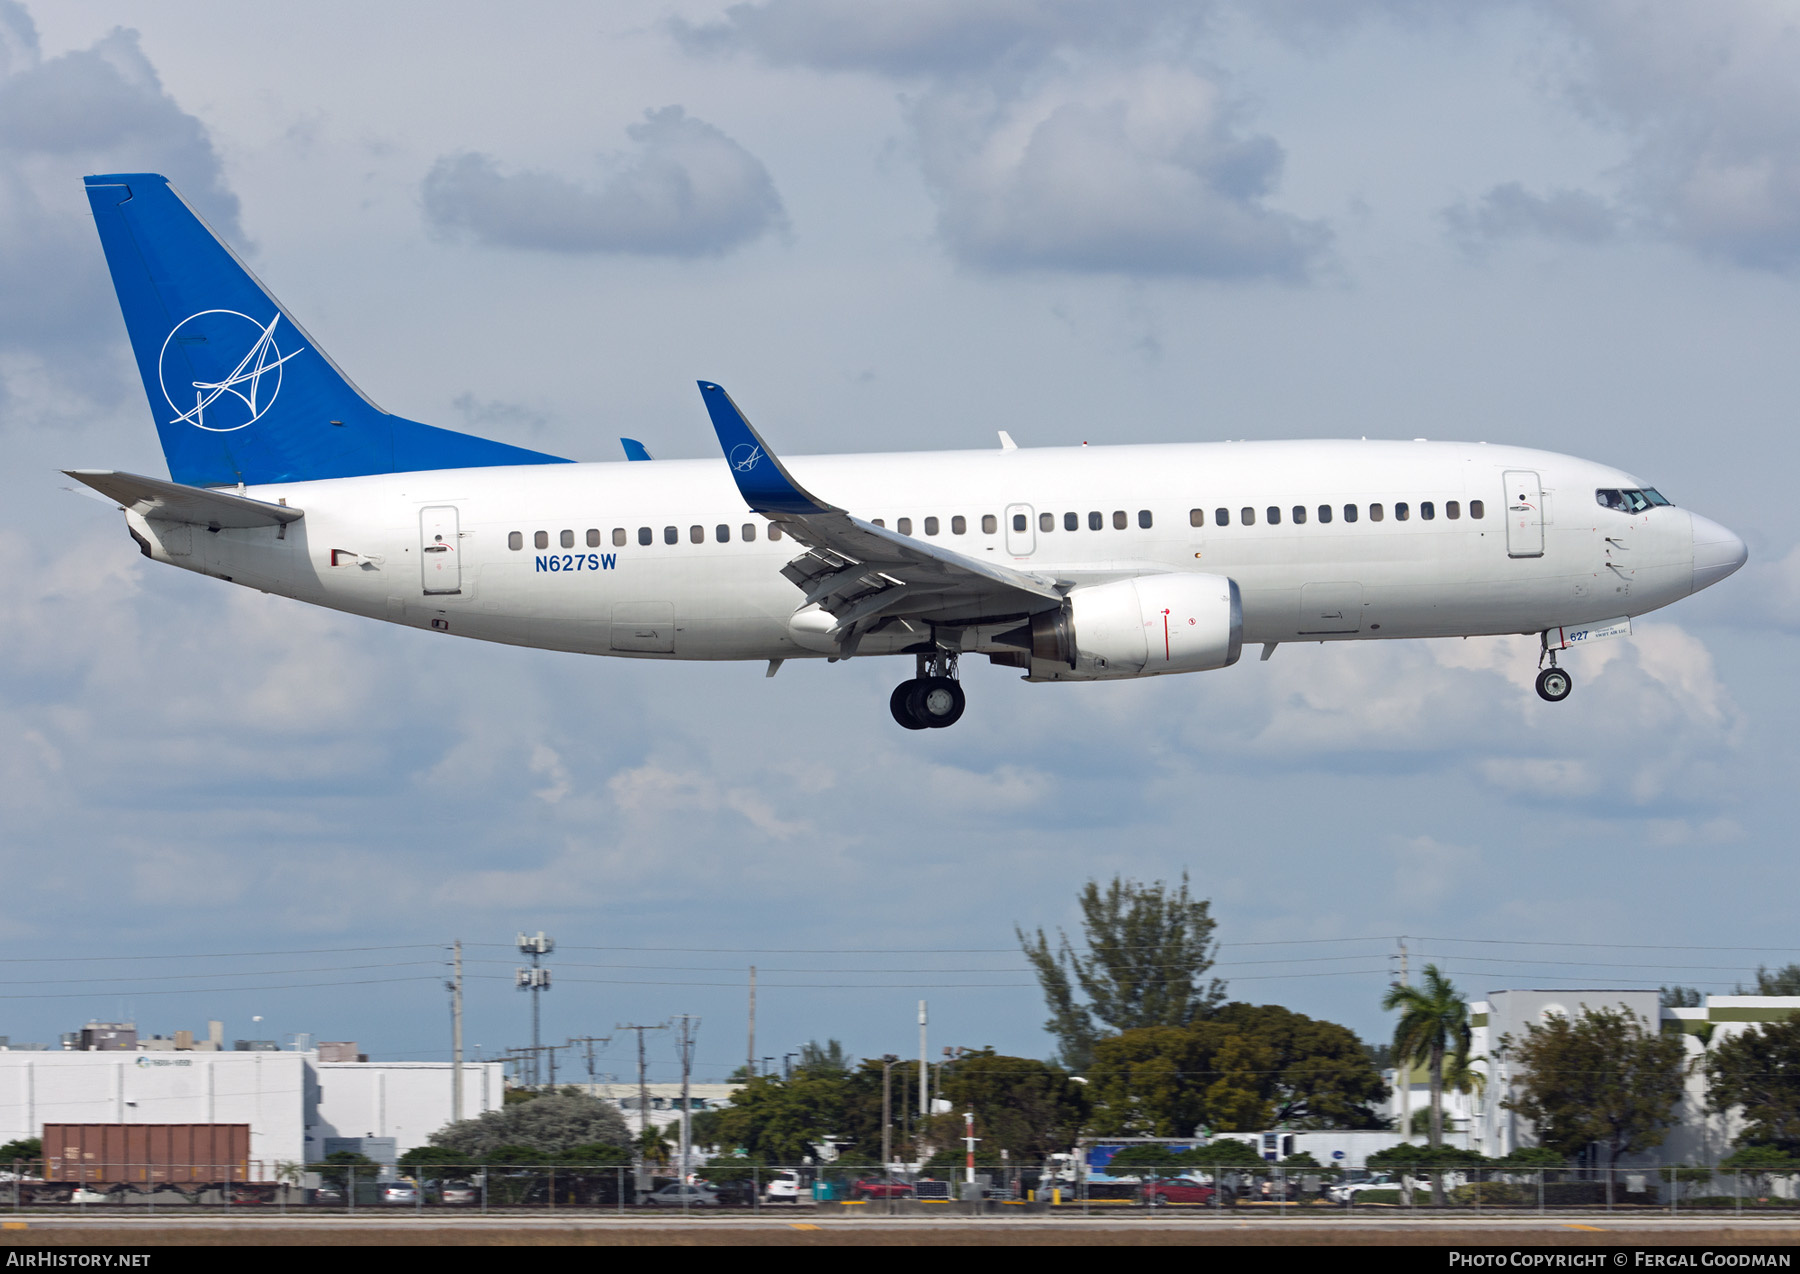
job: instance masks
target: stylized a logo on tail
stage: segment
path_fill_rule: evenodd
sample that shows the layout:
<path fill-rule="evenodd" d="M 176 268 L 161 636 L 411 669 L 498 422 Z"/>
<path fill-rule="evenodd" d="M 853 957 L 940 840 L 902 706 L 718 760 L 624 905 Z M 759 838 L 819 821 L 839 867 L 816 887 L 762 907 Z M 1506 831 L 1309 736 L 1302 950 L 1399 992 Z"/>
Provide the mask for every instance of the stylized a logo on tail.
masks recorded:
<path fill-rule="evenodd" d="M 305 348 L 283 355 L 273 335 L 281 317 L 279 310 L 265 326 L 235 310 L 206 310 L 189 316 L 168 333 L 159 360 L 159 375 L 164 396 L 176 414 L 170 423 L 187 423 L 211 432 L 233 432 L 254 423 L 271 408 L 281 388 L 281 366 Z M 248 350 L 229 368 L 222 361 L 246 341 Z M 209 421 L 208 414 L 225 394 L 231 398 Z M 194 403 L 188 408 L 177 396 L 184 400 L 191 389 Z M 171 349 L 184 357 L 170 360 Z"/>

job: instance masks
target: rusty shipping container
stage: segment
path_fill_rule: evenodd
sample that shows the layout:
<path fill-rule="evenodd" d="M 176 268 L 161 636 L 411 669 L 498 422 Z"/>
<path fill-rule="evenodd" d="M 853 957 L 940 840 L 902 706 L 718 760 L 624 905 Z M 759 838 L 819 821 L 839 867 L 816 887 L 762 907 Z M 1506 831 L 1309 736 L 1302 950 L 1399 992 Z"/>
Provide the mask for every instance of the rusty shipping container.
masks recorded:
<path fill-rule="evenodd" d="M 98 1184 L 168 1184 L 239 1182 L 248 1181 L 250 1132 L 249 1124 L 83 1124 L 45 1123 L 42 1138 L 46 1181 Z"/>

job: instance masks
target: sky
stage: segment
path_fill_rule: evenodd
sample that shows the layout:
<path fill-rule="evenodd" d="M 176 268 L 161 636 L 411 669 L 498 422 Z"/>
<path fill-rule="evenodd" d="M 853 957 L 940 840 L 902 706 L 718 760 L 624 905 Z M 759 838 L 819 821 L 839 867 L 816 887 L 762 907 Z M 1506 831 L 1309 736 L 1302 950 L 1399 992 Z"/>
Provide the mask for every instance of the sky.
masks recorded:
<path fill-rule="evenodd" d="M 377 1059 L 448 1056 L 447 944 L 467 943 L 469 1045 L 489 1057 L 530 1038 L 513 935 L 555 936 L 544 1037 L 601 1036 L 600 1073 L 630 1073 L 636 1045 L 617 1025 L 700 1018 L 696 1078 L 722 1079 L 746 1057 L 746 969 L 759 966 L 757 1054 L 778 1058 L 816 1037 L 868 1056 L 916 1049 L 916 1001 L 931 1002 L 931 1044 L 1051 1052 L 1013 929 L 1074 929 L 1088 879 L 1188 880 L 1211 904 L 1232 996 L 1332 1018 L 1377 1039 L 1398 936 L 1474 995 L 1511 986 L 1693 985 L 1720 992 L 1800 953 L 1793 922 L 1800 513 L 1771 476 L 1800 461 L 1800 16 L 1773 0 L 1415 3 L 1410 0 L 758 0 L 754 3 L 161 5 L 0 0 L 0 908 L 0 1036 L 45 1043 L 93 1018 L 133 1017 L 146 1035 L 225 1021 L 227 1038 L 355 1039 Z M 63 467 L 166 473 L 81 189 L 87 172 L 165 172 L 376 402 L 405 416 L 579 459 L 618 460 L 621 434 L 668 458 L 716 455 L 694 380 L 718 379 L 784 453 L 1047 445 L 1361 436 L 1517 442 L 1616 464 L 1746 538 L 1751 564 L 1721 587 L 1638 621 L 1634 637 L 1573 653 L 1573 697 L 1540 703 L 1529 639 L 1298 645 L 1224 671 L 1132 684 L 1023 686 L 1014 670 L 968 666 L 969 713 L 952 731 L 900 732 L 885 710 L 897 660 L 706 666 L 595 659 L 436 639 L 155 566 L 140 557 L 114 510 L 70 494 Z M 649 1037 L 654 1076 L 675 1075 L 668 1033 Z"/>

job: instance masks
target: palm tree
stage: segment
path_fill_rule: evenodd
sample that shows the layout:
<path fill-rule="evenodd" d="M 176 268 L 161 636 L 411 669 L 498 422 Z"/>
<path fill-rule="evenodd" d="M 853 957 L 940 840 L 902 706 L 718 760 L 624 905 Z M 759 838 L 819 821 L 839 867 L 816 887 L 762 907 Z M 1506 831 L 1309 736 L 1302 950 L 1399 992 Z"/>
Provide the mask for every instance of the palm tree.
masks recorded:
<path fill-rule="evenodd" d="M 1442 1114 L 1446 1056 L 1452 1057 L 1454 1072 L 1466 1072 L 1471 1038 L 1467 1006 L 1460 992 L 1434 964 L 1425 966 L 1423 987 L 1392 984 L 1381 1002 L 1384 1009 L 1402 1011 L 1394 1036 L 1394 1051 L 1406 1083 L 1412 1067 L 1422 1061 L 1430 1063 L 1430 1146 L 1435 1150 L 1442 1145 Z"/>

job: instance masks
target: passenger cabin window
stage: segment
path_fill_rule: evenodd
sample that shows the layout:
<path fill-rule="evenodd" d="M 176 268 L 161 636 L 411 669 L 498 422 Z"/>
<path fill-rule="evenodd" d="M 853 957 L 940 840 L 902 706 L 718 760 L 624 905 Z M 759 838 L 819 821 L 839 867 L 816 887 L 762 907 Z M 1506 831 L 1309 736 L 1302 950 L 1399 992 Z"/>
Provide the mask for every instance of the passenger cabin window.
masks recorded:
<path fill-rule="evenodd" d="M 1480 500 L 1473 500 L 1469 502 L 1469 514 L 1472 519 L 1482 519 L 1484 516 L 1484 502 Z"/>
<path fill-rule="evenodd" d="M 653 542 L 653 532 L 652 528 L 645 526 L 638 529 L 638 543 L 643 546 L 650 546 Z"/>
<path fill-rule="evenodd" d="M 1123 530 L 1127 528 L 1128 524 L 1128 518 L 1125 510 L 1115 510 L 1112 516 L 1112 520 L 1113 528 L 1117 530 Z"/>
<path fill-rule="evenodd" d="M 1281 511 L 1279 506 L 1269 506 L 1266 511 L 1268 523 L 1270 525 L 1279 525 L 1281 521 Z"/>
<path fill-rule="evenodd" d="M 962 515 L 954 515 L 951 520 L 951 531 L 953 535 L 961 536 L 967 533 L 967 519 Z"/>
<path fill-rule="evenodd" d="M 588 547 L 598 547 L 602 544 L 602 539 L 600 530 L 596 528 L 591 528 L 586 531 L 585 541 Z"/>
<path fill-rule="evenodd" d="M 1229 510 L 1225 508 L 1221 507 L 1215 509 L 1215 523 L 1217 526 L 1224 527 L 1229 525 L 1230 519 Z"/>
<path fill-rule="evenodd" d="M 1448 520 L 1456 520 L 1460 519 L 1461 513 L 1460 501 L 1451 500 L 1446 502 L 1445 507 L 1445 515 Z"/>
<path fill-rule="evenodd" d="M 884 519 L 877 518 L 872 520 L 872 524 L 876 526 L 885 528 L 886 524 Z"/>
<path fill-rule="evenodd" d="M 1307 510 L 1305 506 L 1301 505 L 1293 506 L 1291 511 L 1293 523 L 1297 525 L 1305 524 L 1307 520 Z"/>
<path fill-rule="evenodd" d="M 981 525 L 983 533 L 992 535 L 997 533 L 997 518 L 993 515 L 983 515 Z"/>
<path fill-rule="evenodd" d="M 1067 512 L 1063 516 L 1064 529 L 1071 532 L 1079 530 L 1080 524 L 1080 517 L 1078 513 L 1074 512 Z"/>
<path fill-rule="evenodd" d="M 1332 506 L 1327 504 L 1323 504 L 1317 507 L 1317 517 L 1319 522 L 1327 524 L 1332 521 Z"/>
<path fill-rule="evenodd" d="M 690 541 L 695 544 L 701 544 L 705 542 L 705 528 L 701 525 L 692 525 L 690 528 Z"/>
<path fill-rule="evenodd" d="M 543 531 L 539 531 L 534 534 L 534 546 L 538 549 L 544 549 L 548 548 L 549 541 L 547 532 Z"/>
<path fill-rule="evenodd" d="M 1103 514 L 1099 511 L 1091 511 L 1088 515 L 1088 526 L 1090 530 L 1097 531 L 1103 529 L 1104 523 L 1104 519 Z"/>
<path fill-rule="evenodd" d="M 768 530 L 768 539 L 771 541 L 780 541 L 783 537 L 781 527 L 777 524 L 771 523 Z"/>
<path fill-rule="evenodd" d="M 911 536 L 912 532 L 912 521 L 910 518 L 902 517 L 897 519 L 896 524 L 896 529 L 899 534 Z"/>
<path fill-rule="evenodd" d="M 1372 503 L 1369 507 L 1369 520 L 1377 522 L 1383 521 L 1384 513 L 1383 505 L 1379 503 Z"/>
<path fill-rule="evenodd" d="M 1354 504 L 1346 504 L 1343 508 L 1343 520 L 1347 523 L 1355 523 L 1358 519 L 1358 506 Z"/>
<path fill-rule="evenodd" d="M 612 535 L 612 542 L 614 546 L 625 546 L 628 539 L 628 534 L 626 529 L 622 527 L 613 528 Z"/>
<path fill-rule="evenodd" d="M 1150 529 L 1153 525 L 1153 520 L 1151 511 L 1147 510 L 1140 510 L 1138 513 L 1138 524 L 1141 529 Z"/>
<path fill-rule="evenodd" d="M 728 524 L 718 524 L 715 528 L 715 534 L 717 542 L 722 543 L 728 543 L 730 540 L 730 528 Z"/>
<path fill-rule="evenodd" d="M 756 525 L 752 523 L 745 523 L 741 529 L 741 537 L 744 542 L 754 542 L 756 539 Z"/>
<path fill-rule="evenodd" d="M 1203 527 L 1206 523 L 1206 517 L 1205 510 L 1200 508 L 1192 508 L 1190 511 L 1190 527 Z"/>
<path fill-rule="evenodd" d="M 934 516 L 928 516 L 923 521 L 924 531 L 927 536 L 938 536 L 940 527 L 939 519 Z"/>
<path fill-rule="evenodd" d="M 560 534 L 560 546 L 565 549 L 574 547 L 575 538 L 573 530 L 569 529 L 565 529 Z"/>
<path fill-rule="evenodd" d="M 1404 502 L 1397 502 L 1395 505 L 1395 514 L 1396 520 L 1401 521 L 1409 520 L 1410 514 L 1410 507 L 1408 503 Z"/>
<path fill-rule="evenodd" d="M 1046 512 L 1039 515 L 1039 529 L 1043 532 L 1053 532 L 1055 529 L 1055 516 L 1051 513 Z"/>
<path fill-rule="evenodd" d="M 521 532 L 515 531 L 509 533 L 507 541 L 509 549 L 517 551 L 522 549 L 523 545 L 523 536 Z"/>
<path fill-rule="evenodd" d="M 1012 527 L 1015 532 L 1025 532 L 1028 528 L 1028 522 L 1026 514 L 1014 514 L 1012 518 Z"/>
<path fill-rule="evenodd" d="M 1256 519 L 1256 514 L 1254 508 L 1250 507 L 1245 507 L 1240 510 L 1240 520 L 1242 525 L 1249 526 L 1255 525 Z"/>
<path fill-rule="evenodd" d="M 1420 516 L 1422 520 L 1434 520 L 1436 515 L 1435 504 L 1429 501 L 1420 502 Z"/>
<path fill-rule="evenodd" d="M 664 528 L 663 536 L 665 544 L 670 545 L 676 545 L 679 541 L 679 528 L 671 525 Z"/>

